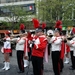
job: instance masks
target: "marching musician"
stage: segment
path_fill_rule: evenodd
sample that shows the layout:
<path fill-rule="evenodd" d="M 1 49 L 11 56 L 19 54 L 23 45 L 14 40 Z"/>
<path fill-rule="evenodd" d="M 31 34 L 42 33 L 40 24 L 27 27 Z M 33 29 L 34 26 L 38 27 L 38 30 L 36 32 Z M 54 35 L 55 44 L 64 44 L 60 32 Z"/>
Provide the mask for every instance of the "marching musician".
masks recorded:
<path fill-rule="evenodd" d="M 52 47 L 51 48 L 52 61 L 54 74 L 56 75 L 60 75 L 60 56 L 61 48 L 62 40 L 63 40 L 61 36 L 61 27 L 62 29 L 61 24 L 62 24 L 60 20 L 56 22 L 55 31 L 54 32 L 54 36 L 50 38 L 50 42 Z"/>
<path fill-rule="evenodd" d="M 72 65 L 72 66 L 68 69 L 73 70 L 75 69 L 75 58 L 74 60 L 75 54 L 75 35 L 74 37 L 75 32 L 75 28 L 73 28 L 71 32 L 72 35 L 68 37 L 65 41 L 70 47 L 70 52 Z"/>
<path fill-rule="evenodd" d="M 24 34 L 20 34 L 18 37 L 18 34 L 16 38 L 12 38 L 11 41 L 16 41 L 16 45 L 17 57 L 17 61 L 19 70 L 18 73 L 23 73 L 24 71 L 24 63 L 23 58 L 27 58 L 27 55 L 26 57 L 27 54 L 25 56 L 25 53 L 27 49 L 26 50 L 24 49 L 28 47 L 25 45 L 27 41 L 26 42 L 27 33 L 22 33 Z M 15 34 L 15 36 L 16 36 L 16 35 Z"/>
<path fill-rule="evenodd" d="M 35 38 L 34 37 L 33 44 L 32 45 L 33 48 L 32 48 L 32 66 L 33 66 L 33 73 L 34 75 L 43 75 L 43 58 L 44 58 L 44 53 L 48 42 L 45 34 L 44 34 L 43 29 L 42 27 L 40 27 L 39 21 L 36 19 L 35 18 L 32 20 L 34 25 L 34 28 L 36 28 L 36 30 L 35 30 Z M 42 26 L 45 27 L 45 26 Z M 44 24 L 45 25 L 45 24 Z"/>
<path fill-rule="evenodd" d="M 36 33 L 35 33 L 37 37 L 34 42 L 32 50 L 32 59 L 33 71 L 34 75 L 43 75 L 43 71 L 42 73 L 43 69 L 43 59 L 45 50 L 47 43 L 47 39 L 43 32 L 42 28 L 37 28 L 36 31 Z"/>

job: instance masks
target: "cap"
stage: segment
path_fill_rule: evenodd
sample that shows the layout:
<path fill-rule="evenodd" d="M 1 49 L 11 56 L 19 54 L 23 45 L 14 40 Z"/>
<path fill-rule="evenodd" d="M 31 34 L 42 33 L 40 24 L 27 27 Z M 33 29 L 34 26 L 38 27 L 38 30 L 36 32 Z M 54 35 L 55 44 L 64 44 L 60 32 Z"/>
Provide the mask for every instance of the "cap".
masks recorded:
<path fill-rule="evenodd" d="M 53 35 L 54 34 L 53 30 L 48 30 L 47 33 L 47 35 Z"/>
<path fill-rule="evenodd" d="M 39 28 L 36 28 L 35 32 L 38 33 L 39 32 L 43 32 L 43 30 L 40 26 Z"/>
<path fill-rule="evenodd" d="M 60 28 L 56 28 L 54 32 L 61 32 L 61 29 Z"/>

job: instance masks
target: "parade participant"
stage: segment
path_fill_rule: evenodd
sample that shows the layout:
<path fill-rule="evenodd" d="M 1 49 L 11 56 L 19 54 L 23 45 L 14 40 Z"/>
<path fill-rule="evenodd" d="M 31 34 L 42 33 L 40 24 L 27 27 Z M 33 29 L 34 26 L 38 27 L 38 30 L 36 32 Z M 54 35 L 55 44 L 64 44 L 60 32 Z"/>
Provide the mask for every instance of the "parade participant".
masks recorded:
<path fill-rule="evenodd" d="M 74 48 L 75 42 L 74 44 L 75 40 L 75 36 L 74 38 L 75 30 L 75 28 L 73 28 L 71 33 L 72 35 L 68 37 L 66 41 L 67 43 L 70 47 L 70 52 L 72 65 L 72 66 L 68 69 L 73 70 L 75 69 L 75 63 L 74 56 L 74 52 L 75 46 Z"/>
<path fill-rule="evenodd" d="M 28 32 L 28 35 L 25 36 L 25 40 L 24 53 L 25 53 L 24 56 L 24 67 L 25 67 L 29 66 L 29 62 L 31 59 L 31 51 L 29 46 L 30 44 L 31 39 L 32 40 L 31 34 L 32 33 Z"/>
<path fill-rule="evenodd" d="M 47 44 L 47 40 L 45 35 L 43 33 L 42 29 L 38 28 L 36 31 L 36 34 L 37 38 L 34 43 L 34 45 L 32 49 L 32 59 L 33 71 L 34 75 L 41 75 L 43 66 L 43 62 L 44 52 L 45 49 Z M 43 75 L 43 74 L 42 73 L 42 75 Z"/>
<path fill-rule="evenodd" d="M 25 37 L 27 34 L 28 33 L 24 33 L 20 35 L 20 36 L 16 38 L 12 38 L 11 41 L 16 41 L 16 45 L 17 57 L 17 61 L 19 69 L 18 73 L 23 73 L 24 71 L 24 63 L 23 59 L 24 57 L 24 53 L 25 41 Z"/>
<path fill-rule="evenodd" d="M 44 34 L 43 30 L 40 26 L 39 28 L 39 23 L 37 19 L 33 19 L 34 27 L 36 28 L 35 33 L 36 36 L 32 46 L 33 46 L 32 51 L 32 59 L 33 73 L 35 75 L 43 75 L 43 62 L 44 54 L 46 47 L 47 43 L 47 39 L 45 35 Z"/>
<path fill-rule="evenodd" d="M 51 27 L 47 30 L 47 34 L 48 46 L 48 55 L 50 55 L 51 45 L 51 43 L 49 43 L 50 38 L 54 35 L 54 33 L 52 27 Z"/>
<path fill-rule="evenodd" d="M 61 21 L 57 21 L 56 24 L 55 28 L 54 35 L 51 39 L 50 37 L 50 42 L 52 47 L 51 48 L 52 61 L 54 74 L 56 75 L 60 75 L 60 54 L 62 41 L 61 34 L 61 28 L 60 24 L 61 26 Z"/>
<path fill-rule="evenodd" d="M 5 58 L 4 67 L 1 69 L 5 70 L 9 70 L 10 68 L 10 61 L 9 57 L 11 56 L 9 56 L 12 51 L 11 50 L 10 36 L 10 31 L 6 31 L 5 33 L 5 37 L 3 38 L 4 42 L 4 47 L 3 45 L 4 53 L 4 60 Z"/>

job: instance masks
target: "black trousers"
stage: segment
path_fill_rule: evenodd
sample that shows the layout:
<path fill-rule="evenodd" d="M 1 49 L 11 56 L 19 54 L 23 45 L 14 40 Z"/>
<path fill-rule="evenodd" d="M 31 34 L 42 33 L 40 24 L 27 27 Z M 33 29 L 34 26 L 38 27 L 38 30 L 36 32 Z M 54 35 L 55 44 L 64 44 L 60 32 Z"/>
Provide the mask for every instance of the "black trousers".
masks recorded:
<path fill-rule="evenodd" d="M 60 71 L 61 73 L 64 67 L 63 60 L 64 59 L 60 59 Z"/>
<path fill-rule="evenodd" d="M 74 58 L 74 64 L 73 68 L 75 69 L 75 55 Z"/>
<path fill-rule="evenodd" d="M 33 72 L 34 75 L 42 75 L 43 67 L 43 58 L 41 57 L 32 56 L 32 60 Z"/>
<path fill-rule="evenodd" d="M 60 75 L 60 51 L 52 51 L 52 58 L 53 70 L 55 75 Z"/>
<path fill-rule="evenodd" d="M 21 50 L 17 51 L 17 60 L 18 66 L 20 71 L 24 72 L 24 63 L 23 59 L 24 51 L 19 51 Z"/>
<path fill-rule="evenodd" d="M 74 68 L 74 64 L 75 64 L 74 60 L 73 51 L 70 51 L 71 60 L 72 64 L 72 68 Z"/>
<path fill-rule="evenodd" d="M 75 65 L 74 60 L 73 51 L 70 51 L 71 60 L 72 64 L 72 68 L 74 68 L 74 63 Z"/>

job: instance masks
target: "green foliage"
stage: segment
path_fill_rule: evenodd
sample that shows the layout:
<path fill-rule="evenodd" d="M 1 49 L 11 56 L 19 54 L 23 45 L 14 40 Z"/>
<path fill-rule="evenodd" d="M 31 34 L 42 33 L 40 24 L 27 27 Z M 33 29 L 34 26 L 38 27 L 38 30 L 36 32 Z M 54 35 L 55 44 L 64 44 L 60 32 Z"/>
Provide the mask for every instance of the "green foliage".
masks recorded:
<path fill-rule="evenodd" d="M 1 21 L 2 25 L 5 26 L 9 26 L 7 27 L 11 26 L 11 23 L 9 23 L 5 21 Z"/>
<path fill-rule="evenodd" d="M 62 20 L 64 25 L 65 22 L 65 25 L 74 25 L 73 19 L 74 21 L 75 17 L 75 0 L 40 0 L 42 1 L 38 1 L 38 7 L 37 5 L 38 11 L 38 19 L 42 20 L 40 21 L 50 22 L 48 23 L 53 23 L 57 20 Z"/>
<path fill-rule="evenodd" d="M 16 6 L 16 5 L 14 6 L 12 4 L 11 6 L 4 6 L 3 8 L 8 10 L 7 11 L 9 11 L 11 13 L 7 14 L 7 17 L 5 17 L 6 22 L 8 22 L 8 25 L 10 25 L 10 28 L 13 29 L 17 28 L 18 29 L 19 28 L 19 24 L 23 22 L 25 23 L 26 21 L 28 21 L 28 15 L 31 15 L 31 12 L 27 12 L 25 7 L 23 7 L 19 5 Z M 9 24 L 11 22 L 11 25 Z M 15 25 L 13 26 L 13 25 Z M 13 7 L 12 6 L 13 6 Z"/>

